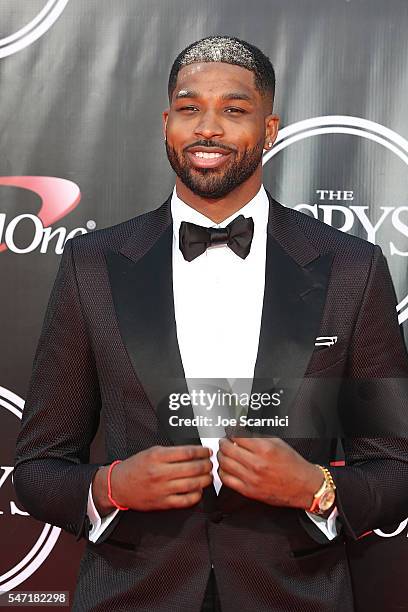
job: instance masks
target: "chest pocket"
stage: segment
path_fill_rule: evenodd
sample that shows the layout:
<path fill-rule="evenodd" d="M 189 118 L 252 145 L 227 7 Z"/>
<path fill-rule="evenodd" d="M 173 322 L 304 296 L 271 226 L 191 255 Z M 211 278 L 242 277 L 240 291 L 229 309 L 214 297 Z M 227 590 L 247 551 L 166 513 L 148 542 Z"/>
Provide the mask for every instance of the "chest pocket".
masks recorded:
<path fill-rule="evenodd" d="M 346 362 L 347 354 L 345 343 L 340 341 L 330 346 L 315 346 L 313 353 L 307 367 L 306 374 L 308 375 L 330 369 L 336 366 L 340 366 L 342 362 Z"/>

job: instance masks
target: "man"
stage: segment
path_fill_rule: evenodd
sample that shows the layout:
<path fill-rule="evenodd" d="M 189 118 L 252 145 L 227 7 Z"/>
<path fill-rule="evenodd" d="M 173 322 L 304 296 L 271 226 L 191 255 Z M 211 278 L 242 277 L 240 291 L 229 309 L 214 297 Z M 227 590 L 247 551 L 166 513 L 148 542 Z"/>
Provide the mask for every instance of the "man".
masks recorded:
<path fill-rule="evenodd" d="M 168 158 L 176 174 L 175 192 L 160 208 L 122 224 L 68 241 L 48 307 L 17 444 L 14 481 L 18 497 L 32 515 L 88 540 L 79 572 L 73 610 L 204 611 L 353 611 L 353 597 L 344 544 L 346 537 L 356 539 L 370 529 L 405 518 L 408 508 L 407 382 L 407 356 L 396 317 L 395 296 L 386 263 L 380 249 L 276 203 L 262 187 L 262 153 L 274 144 L 279 120 L 273 113 L 274 71 L 267 57 L 252 45 L 231 37 L 210 37 L 189 45 L 175 60 L 169 78 L 169 108 L 162 116 Z M 209 391 L 248 389 L 254 393 L 269 391 L 291 421 L 286 429 L 276 429 L 269 418 L 277 408 L 248 406 L 241 415 L 265 417 L 236 429 L 203 422 L 200 402 L 182 400 L 202 385 Z M 105 421 L 106 465 L 89 465 L 89 447 L 98 427 L 101 410 Z M 342 428 L 346 467 L 333 467 L 339 419 Z M 377 386 L 370 381 L 386 381 L 387 397 Z M 386 428 L 394 436 L 380 437 Z"/>

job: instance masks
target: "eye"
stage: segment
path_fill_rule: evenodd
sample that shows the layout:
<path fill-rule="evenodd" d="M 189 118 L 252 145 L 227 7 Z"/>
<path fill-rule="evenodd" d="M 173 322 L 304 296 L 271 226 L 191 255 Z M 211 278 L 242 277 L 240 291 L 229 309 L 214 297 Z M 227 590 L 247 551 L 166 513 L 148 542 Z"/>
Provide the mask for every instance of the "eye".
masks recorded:
<path fill-rule="evenodd" d="M 235 107 L 229 107 L 225 109 L 225 112 L 229 114 L 244 114 L 246 111 L 243 109 Z"/>
<path fill-rule="evenodd" d="M 176 110 L 181 111 L 192 112 L 198 110 L 197 107 L 190 105 L 189 106 L 185 106 L 181 107 L 178 109 Z"/>

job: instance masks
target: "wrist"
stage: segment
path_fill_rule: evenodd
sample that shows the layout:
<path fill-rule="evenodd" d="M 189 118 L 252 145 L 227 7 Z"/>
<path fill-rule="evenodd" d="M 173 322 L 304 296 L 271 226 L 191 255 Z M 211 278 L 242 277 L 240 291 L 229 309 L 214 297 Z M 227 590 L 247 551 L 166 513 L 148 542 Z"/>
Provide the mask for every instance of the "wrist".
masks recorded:
<path fill-rule="evenodd" d="M 101 517 L 105 516 L 114 510 L 115 506 L 109 501 L 108 494 L 107 478 L 108 474 L 109 466 L 102 466 L 97 471 L 94 476 L 92 483 L 92 497 L 96 508 Z"/>
<path fill-rule="evenodd" d="M 314 495 L 312 504 L 308 511 L 310 512 L 325 517 L 329 515 L 336 501 L 336 487 L 329 469 L 321 465 L 317 465 L 323 474 L 324 478 L 323 484 L 321 486 Z"/>
<path fill-rule="evenodd" d="M 114 495 L 113 490 L 112 477 L 114 467 L 115 469 L 116 482 L 117 485 L 118 481 L 118 470 L 117 466 L 121 464 L 123 460 L 116 460 L 111 463 L 108 469 L 107 479 L 108 493 L 108 498 L 110 503 L 116 508 L 124 511 L 129 509 L 129 508 L 118 502 L 118 498 Z M 116 486 L 115 489 L 116 492 Z"/>
<path fill-rule="evenodd" d="M 317 465 L 309 463 L 308 465 L 308 469 L 305 474 L 305 482 L 303 492 L 301 496 L 300 503 L 300 507 L 305 510 L 309 511 L 314 499 L 315 494 L 323 484 L 325 480 L 324 476 L 321 470 Z"/>

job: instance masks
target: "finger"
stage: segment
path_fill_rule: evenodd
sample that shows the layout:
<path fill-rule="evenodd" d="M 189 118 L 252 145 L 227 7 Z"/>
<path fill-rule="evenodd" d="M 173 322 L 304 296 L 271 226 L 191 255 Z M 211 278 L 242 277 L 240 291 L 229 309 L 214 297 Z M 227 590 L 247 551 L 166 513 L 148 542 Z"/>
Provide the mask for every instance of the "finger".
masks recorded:
<path fill-rule="evenodd" d="M 244 482 L 237 477 L 228 473 L 221 469 L 219 469 L 219 475 L 221 480 L 223 484 L 230 488 L 235 490 L 245 496 L 248 490 Z"/>
<path fill-rule="evenodd" d="M 238 478 L 244 482 L 250 482 L 253 471 L 246 468 L 243 464 L 228 456 L 222 453 L 218 453 L 219 468 L 224 472 L 229 474 Z"/>
<path fill-rule="evenodd" d="M 172 462 L 187 461 L 208 458 L 212 455 L 212 450 L 206 447 L 199 445 L 184 445 L 182 446 L 170 446 L 172 447 L 159 446 L 154 448 L 154 454 L 158 460 L 165 462 Z"/>
<path fill-rule="evenodd" d="M 234 444 L 234 442 L 226 438 L 220 439 L 219 447 L 220 451 L 225 455 L 244 465 L 249 469 L 253 469 L 257 462 L 258 457 L 252 452 L 238 445 L 238 443 Z"/>
<path fill-rule="evenodd" d="M 273 444 L 273 439 L 271 438 L 265 439 L 261 438 L 245 437 L 241 437 L 231 436 L 231 441 L 236 443 L 236 447 L 237 446 L 246 450 L 251 453 L 258 453 L 261 451 L 265 450 L 267 446 L 269 446 L 268 442 Z"/>
<path fill-rule="evenodd" d="M 169 494 L 183 494 L 199 490 L 211 485 L 213 480 L 212 475 L 208 474 L 207 475 L 201 476 L 197 478 L 184 478 L 176 480 L 169 481 L 167 484 L 167 489 Z"/>
<path fill-rule="evenodd" d="M 165 503 L 168 508 L 183 508 L 192 506 L 199 502 L 202 496 L 202 491 L 198 490 L 184 494 L 177 494 L 171 495 L 166 498 Z"/>
<path fill-rule="evenodd" d="M 167 476 L 168 479 L 177 479 L 187 477 L 193 477 L 211 473 L 213 465 L 210 459 L 201 459 L 197 460 L 180 462 L 175 462 L 164 464 L 164 472 Z"/>

